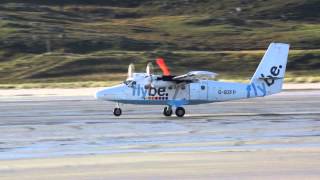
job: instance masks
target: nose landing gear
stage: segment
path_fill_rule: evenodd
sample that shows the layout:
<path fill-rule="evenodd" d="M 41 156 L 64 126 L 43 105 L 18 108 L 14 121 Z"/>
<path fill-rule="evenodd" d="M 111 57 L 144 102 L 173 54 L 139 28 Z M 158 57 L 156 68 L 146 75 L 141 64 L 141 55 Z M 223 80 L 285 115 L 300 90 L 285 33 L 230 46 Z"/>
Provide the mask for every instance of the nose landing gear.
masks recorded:
<path fill-rule="evenodd" d="M 116 106 L 113 111 L 114 116 L 120 116 L 122 113 L 122 111 L 120 107 L 120 104 L 117 102 Z"/>
<path fill-rule="evenodd" d="M 117 107 L 118 108 L 114 108 L 113 113 L 115 116 L 119 116 L 123 113 L 122 112 L 121 108 Z"/>

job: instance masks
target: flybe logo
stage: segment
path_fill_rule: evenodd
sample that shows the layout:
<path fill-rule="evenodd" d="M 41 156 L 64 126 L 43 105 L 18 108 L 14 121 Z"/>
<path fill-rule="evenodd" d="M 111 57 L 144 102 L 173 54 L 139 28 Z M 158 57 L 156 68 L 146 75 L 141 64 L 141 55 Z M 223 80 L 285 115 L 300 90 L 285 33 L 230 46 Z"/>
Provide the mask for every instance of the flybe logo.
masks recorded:
<path fill-rule="evenodd" d="M 271 75 L 266 76 L 263 74 L 261 74 L 261 78 L 263 78 L 264 83 L 253 83 L 248 85 L 246 89 L 247 91 L 247 98 L 250 98 L 251 96 L 251 91 L 253 91 L 254 95 L 257 96 L 265 96 L 267 92 L 266 89 L 267 91 L 266 85 L 269 87 L 273 85 L 274 84 L 276 79 L 280 73 L 281 69 L 282 69 L 282 65 L 278 65 L 280 66 L 272 66 L 270 69 L 270 73 Z"/>
<path fill-rule="evenodd" d="M 265 76 L 264 74 L 261 74 L 261 77 L 264 78 L 265 83 L 269 86 L 273 85 L 275 81 L 274 77 L 277 77 L 280 73 L 280 69 L 282 69 L 282 65 L 277 66 L 279 67 L 275 66 L 271 67 L 270 71 L 271 75 L 269 75 L 265 78 Z"/>
<path fill-rule="evenodd" d="M 155 87 L 145 88 L 145 87 L 138 84 L 138 85 L 132 88 L 132 95 L 134 96 L 138 96 L 147 97 L 148 99 L 157 100 L 163 100 L 168 99 L 168 93 L 166 91 L 166 87 L 161 87 L 157 88 Z"/>
<path fill-rule="evenodd" d="M 261 92 L 263 97 L 264 96 L 266 95 L 266 87 L 264 83 L 261 83 L 261 87 L 260 85 L 255 85 L 257 84 L 254 83 L 247 85 L 247 89 L 246 87 L 247 93 L 247 98 L 250 98 L 252 89 L 253 91 L 255 96 L 259 96 L 259 95 Z"/>

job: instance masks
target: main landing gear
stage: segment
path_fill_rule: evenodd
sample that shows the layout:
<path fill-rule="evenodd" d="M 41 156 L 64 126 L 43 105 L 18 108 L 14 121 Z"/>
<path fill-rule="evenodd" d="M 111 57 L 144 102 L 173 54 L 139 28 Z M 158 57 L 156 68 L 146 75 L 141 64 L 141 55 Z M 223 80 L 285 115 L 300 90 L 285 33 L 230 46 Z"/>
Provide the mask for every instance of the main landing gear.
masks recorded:
<path fill-rule="evenodd" d="M 185 114 L 185 109 L 182 107 L 177 107 L 175 111 L 176 116 L 179 117 L 183 117 Z M 165 107 L 163 111 L 164 116 L 171 116 L 173 112 L 172 107 L 170 106 L 166 107 Z"/>
<path fill-rule="evenodd" d="M 177 117 L 183 117 L 185 114 L 185 109 L 182 107 L 177 107 L 175 113 Z"/>
<path fill-rule="evenodd" d="M 172 107 L 170 106 L 166 107 L 165 107 L 163 111 L 164 116 L 171 116 L 173 112 L 172 109 Z"/>

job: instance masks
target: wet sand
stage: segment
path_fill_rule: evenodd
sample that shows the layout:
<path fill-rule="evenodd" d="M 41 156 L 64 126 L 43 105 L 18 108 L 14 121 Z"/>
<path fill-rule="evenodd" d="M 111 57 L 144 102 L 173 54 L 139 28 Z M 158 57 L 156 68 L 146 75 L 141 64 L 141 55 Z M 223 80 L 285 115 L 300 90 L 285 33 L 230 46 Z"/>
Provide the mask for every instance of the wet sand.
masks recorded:
<path fill-rule="evenodd" d="M 124 115 L 118 118 L 112 116 L 113 103 L 95 101 L 92 96 L 27 95 L 0 96 L 0 179 L 136 179 L 320 179 L 320 90 L 301 90 L 297 91 L 288 91 L 269 97 L 237 101 L 186 107 L 187 113 L 183 119 L 174 117 L 162 117 L 162 106 L 137 106 L 127 105 L 123 107 Z"/>

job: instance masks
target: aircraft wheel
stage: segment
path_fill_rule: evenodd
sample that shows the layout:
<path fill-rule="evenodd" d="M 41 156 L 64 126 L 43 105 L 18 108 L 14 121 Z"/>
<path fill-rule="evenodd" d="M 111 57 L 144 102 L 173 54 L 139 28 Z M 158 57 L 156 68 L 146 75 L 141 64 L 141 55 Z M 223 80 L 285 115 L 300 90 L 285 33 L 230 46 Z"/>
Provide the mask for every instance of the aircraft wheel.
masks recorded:
<path fill-rule="evenodd" d="M 175 113 L 177 117 L 183 117 L 185 114 L 185 109 L 182 107 L 177 107 Z"/>
<path fill-rule="evenodd" d="M 173 113 L 172 108 L 169 107 L 165 107 L 163 111 L 164 116 L 171 116 L 172 114 Z"/>
<path fill-rule="evenodd" d="M 123 113 L 122 112 L 121 108 L 114 108 L 113 113 L 115 116 L 119 116 Z"/>

